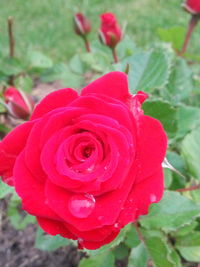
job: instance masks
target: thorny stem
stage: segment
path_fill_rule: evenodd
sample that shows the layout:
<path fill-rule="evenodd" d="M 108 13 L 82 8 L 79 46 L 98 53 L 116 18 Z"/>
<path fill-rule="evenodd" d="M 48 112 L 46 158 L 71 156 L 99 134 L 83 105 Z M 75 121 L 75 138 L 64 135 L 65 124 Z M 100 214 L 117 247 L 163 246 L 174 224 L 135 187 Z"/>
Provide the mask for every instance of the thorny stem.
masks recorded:
<path fill-rule="evenodd" d="M 177 192 L 182 192 L 191 191 L 195 190 L 200 189 L 200 184 L 186 188 L 184 188 L 176 189 Z"/>
<path fill-rule="evenodd" d="M 14 49 L 15 43 L 13 31 L 13 19 L 14 18 L 10 17 L 8 19 L 8 27 L 9 43 L 9 54 L 11 58 L 14 57 Z"/>
<path fill-rule="evenodd" d="M 89 42 L 86 36 L 85 35 L 84 40 L 86 51 L 90 53 L 91 51 L 90 43 Z"/>
<path fill-rule="evenodd" d="M 112 53 L 114 61 L 114 63 L 118 63 L 118 57 L 116 49 L 116 47 L 115 47 L 113 48 L 112 49 Z"/>
<path fill-rule="evenodd" d="M 191 19 L 190 19 L 188 27 L 188 31 L 187 31 L 184 43 L 181 52 L 180 50 L 180 55 L 183 55 L 186 51 L 188 47 L 189 42 L 191 38 L 193 31 L 198 22 L 200 18 L 200 16 L 198 15 L 192 15 Z"/>
<path fill-rule="evenodd" d="M 10 58 L 13 58 L 15 54 L 15 43 L 13 31 L 13 19 L 12 17 L 8 17 L 7 24 L 8 22 L 8 28 L 9 44 L 9 54 Z M 10 85 L 14 85 L 14 76 L 12 75 L 10 75 L 9 79 L 9 83 Z"/>
<path fill-rule="evenodd" d="M 134 222 L 133 223 L 133 224 L 135 227 L 138 234 L 140 240 L 145 243 L 144 237 L 143 236 L 140 230 L 140 227 L 138 222 L 136 221 Z"/>

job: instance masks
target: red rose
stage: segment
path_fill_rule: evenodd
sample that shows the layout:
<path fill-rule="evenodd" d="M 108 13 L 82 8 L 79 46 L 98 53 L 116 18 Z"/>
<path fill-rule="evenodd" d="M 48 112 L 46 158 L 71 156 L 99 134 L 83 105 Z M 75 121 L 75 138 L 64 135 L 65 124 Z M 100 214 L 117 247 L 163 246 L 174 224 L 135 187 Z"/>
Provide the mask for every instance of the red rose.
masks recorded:
<path fill-rule="evenodd" d="M 105 13 L 100 16 L 101 18 L 101 26 L 99 32 L 99 37 L 101 42 L 106 45 L 110 47 L 110 48 L 114 48 L 117 44 L 122 38 L 122 32 L 120 27 L 113 13 Z"/>
<path fill-rule="evenodd" d="M 137 219 L 139 215 L 147 214 L 149 205 L 153 202 L 157 202 L 161 199 L 163 192 L 163 174 L 161 164 L 166 153 L 167 139 L 161 123 L 155 119 L 142 114 L 141 103 L 146 99 L 147 95 L 141 92 L 133 96 L 129 94 L 126 74 L 119 72 L 111 72 L 98 79 L 83 89 L 79 97 L 73 89 L 64 89 L 51 93 L 36 106 L 30 121 L 19 126 L 8 135 L 0 144 L 1 149 L 0 158 L 1 173 L 5 176 L 12 176 L 15 188 L 23 203 L 23 208 L 29 213 L 36 216 L 41 227 L 48 233 L 54 235 L 59 234 L 64 237 L 78 240 L 81 246 L 90 249 L 95 249 L 111 241 L 116 237 L 123 226 Z"/>
<path fill-rule="evenodd" d="M 185 1 L 187 2 L 183 3 L 183 7 L 189 12 L 193 14 L 195 14 L 199 15 L 200 13 L 200 0 L 187 0 Z"/>
<path fill-rule="evenodd" d="M 78 13 L 74 15 L 74 29 L 77 34 L 83 36 L 87 35 L 91 30 L 91 25 L 89 20 L 81 13 Z"/>
<path fill-rule="evenodd" d="M 17 118 L 23 119 L 27 119 L 31 114 L 34 106 L 34 103 L 31 97 L 22 91 L 15 89 L 17 88 L 11 87 L 9 88 L 8 88 L 3 92 L 3 96 L 7 107 L 10 114 Z"/>

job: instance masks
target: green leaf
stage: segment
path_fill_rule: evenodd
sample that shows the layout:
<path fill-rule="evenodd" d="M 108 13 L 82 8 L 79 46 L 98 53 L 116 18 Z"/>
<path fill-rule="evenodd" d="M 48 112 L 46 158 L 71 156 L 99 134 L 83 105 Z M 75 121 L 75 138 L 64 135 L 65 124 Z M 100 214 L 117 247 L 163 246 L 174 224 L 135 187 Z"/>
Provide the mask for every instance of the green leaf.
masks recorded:
<path fill-rule="evenodd" d="M 172 234 L 175 235 L 177 237 L 184 236 L 188 234 L 194 230 L 194 228 L 196 228 L 198 224 L 198 223 L 197 221 L 193 221 L 193 222 L 188 223 L 190 224 L 185 225 L 182 227 L 178 229 L 179 230 Z"/>
<path fill-rule="evenodd" d="M 62 63 L 57 63 L 59 64 L 56 64 L 52 67 L 44 71 L 41 76 L 41 81 L 43 82 L 47 82 L 45 83 L 51 82 L 62 79 L 65 74 L 65 73 L 69 72 L 69 68 L 66 64 Z"/>
<path fill-rule="evenodd" d="M 129 256 L 128 263 L 128 267 L 145 267 L 147 266 L 148 256 L 147 250 L 145 246 L 144 247 L 144 243 L 140 243 L 138 246 L 132 249 L 130 254 Z"/>
<path fill-rule="evenodd" d="M 148 215 L 141 217 L 140 222 L 142 226 L 148 229 L 161 229 L 166 232 L 174 231 L 179 228 L 193 221 L 196 217 L 200 216 L 200 205 L 198 205 L 189 199 L 183 196 L 179 192 L 166 191 L 162 199 L 159 203 L 153 204 L 151 206 Z"/>
<path fill-rule="evenodd" d="M 76 55 L 72 57 L 69 63 L 69 66 L 72 72 L 73 72 L 80 75 L 84 73 L 85 72 L 85 68 L 84 63 L 81 59 L 81 55 L 77 54 Z M 93 58 L 94 57 L 90 54 L 92 53 L 86 53 L 90 55 L 89 56 Z"/>
<path fill-rule="evenodd" d="M 178 255 L 175 250 L 173 250 L 171 246 L 168 243 L 166 238 L 161 232 L 155 231 L 146 231 L 144 230 L 142 231 L 146 246 L 150 256 L 152 259 L 156 267 L 179 267 L 181 266 L 180 259 Z"/>
<path fill-rule="evenodd" d="M 2 104 L 0 103 L 0 113 L 5 113 L 7 111 L 6 107 Z M 4 102 L 4 100 L 2 99 L 0 99 L 0 101 L 2 101 L 3 104 Z"/>
<path fill-rule="evenodd" d="M 168 83 L 166 87 L 166 89 L 162 90 L 161 93 L 165 99 L 167 99 L 176 104 L 176 103 L 184 100 L 188 100 L 191 94 L 193 87 L 192 72 L 185 60 L 181 58 L 177 58 L 174 66 L 170 75 Z"/>
<path fill-rule="evenodd" d="M 41 228 L 38 227 L 36 234 L 35 245 L 35 247 L 41 250 L 48 251 L 53 251 L 59 248 L 64 246 L 68 246 L 71 242 L 70 240 L 62 237 L 60 235 L 52 236 L 45 233 L 44 232 Z"/>
<path fill-rule="evenodd" d="M 176 243 L 176 247 L 179 251 L 183 258 L 188 261 L 199 262 L 200 262 L 200 232 L 194 231 L 192 232 L 191 232 L 186 236 L 184 236 L 177 238 Z"/>
<path fill-rule="evenodd" d="M 4 124 L 0 124 L 0 132 L 6 134 L 10 132 L 12 130 L 9 128 Z"/>
<path fill-rule="evenodd" d="M 62 83 L 64 87 L 79 88 L 80 88 L 81 85 L 84 84 L 84 79 L 82 75 L 78 75 L 74 73 L 69 69 L 68 65 L 63 63 L 58 63 L 60 64 L 57 64 L 43 72 L 41 79 L 44 82 L 52 82 L 58 80 Z"/>
<path fill-rule="evenodd" d="M 114 261 L 115 261 L 113 253 L 110 251 L 88 258 L 82 258 L 78 266 L 81 267 L 110 267 L 114 267 Z"/>
<path fill-rule="evenodd" d="M 1 71 L 4 75 L 8 76 L 12 75 L 16 75 L 22 72 L 23 70 L 24 72 L 25 67 L 23 63 L 18 59 L 14 58 L 5 58 L 1 61 L 3 61 L 0 66 L 0 73 Z"/>
<path fill-rule="evenodd" d="M 18 90 L 19 89 L 20 89 L 26 92 L 30 93 L 32 91 L 33 85 L 33 81 L 31 77 L 27 75 L 22 75 L 24 76 L 20 76 L 14 80 L 14 84 Z"/>
<path fill-rule="evenodd" d="M 140 244 L 140 240 L 138 236 L 138 234 L 135 227 L 131 227 L 129 231 L 127 232 L 126 237 L 124 241 L 125 245 L 130 248 L 133 248 L 139 245 Z"/>
<path fill-rule="evenodd" d="M 152 51 L 154 52 L 142 52 L 138 53 L 127 59 L 127 63 L 129 63 L 129 73 L 128 77 L 129 81 L 129 89 L 130 87 L 132 94 L 136 90 L 144 90 L 149 92 L 151 89 L 160 88 L 164 87 L 168 80 L 170 71 L 170 65 L 169 60 L 166 55 L 162 52 L 156 52 Z"/>
<path fill-rule="evenodd" d="M 5 196 L 14 192 L 14 188 L 10 186 L 9 186 L 6 184 L 1 180 L 0 181 L 0 199 L 3 199 Z"/>
<path fill-rule="evenodd" d="M 145 115 L 148 115 L 153 117 L 159 120 L 163 124 L 164 128 L 167 133 L 169 137 L 173 137 L 176 133 L 177 129 L 177 110 L 173 107 L 170 104 L 170 103 L 159 100 L 154 100 L 156 101 L 146 101 L 143 105 L 142 107 L 144 111 Z"/>
<path fill-rule="evenodd" d="M 183 42 L 185 37 L 186 31 L 185 27 L 175 26 L 174 27 L 166 29 L 162 28 L 158 28 L 157 32 L 158 34 L 158 35 L 162 41 L 171 43 L 174 49 L 179 50 L 182 48 Z"/>
<path fill-rule="evenodd" d="M 17 195 L 15 194 L 14 193 L 9 203 L 7 211 L 7 215 L 9 218 L 12 225 L 15 229 L 20 230 L 24 229 L 27 225 L 31 223 L 35 223 L 35 217 L 30 215 L 23 211 L 19 212 L 19 208 L 21 203 L 21 201 Z"/>
<path fill-rule="evenodd" d="M 194 177 L 195 178 L 200 179 L 200 166 L 199 162 L 200 148 L 200 127 L 198 127 L 198 128 L 194 130 L 184 138 L 182 143 L 181 150 L 189 171 Z"/>
<path fill-rule="evenodd" d="M 173 177 L 172 176 L 172 171 L 169 169 L 164 169 L 164 173 L 165 183 L 165 188 L 169 188 L 172 182 Z"/>
<path fill-rule="evenodd" d="M 125 258 L 129 255 L 129 249 L 122 243 L 118 245 L 113 251 L 115 258 L 119 260 L 123 260 Z"/>
<path fill-rule="evenodd" d="M 130 57 L 136 50 L 137 49 L 133 39 L 129 36 L 125 35 L 125 36 L 119 44 L 118 44 L 116 49 L 117 49 L 118 56 L 120 60 L 126 58 L 126 57 Z"/>
<path fill-rule="evenodd" d="M 51 59 L 42 53 L 38 51 L 30 51 L 27 56 L 28 61 L 31 68 L 36 69 L 44 69 L 51 68 L 53 65 L 53 63 Z"/>
<path fill-rule="evenodd" d="M 183 138 L 186 134 L 193 130 L 200 125 L 200 119 L 199 121 L 200 115 L 200 108 L 183 105 L 179 106 L 177 111 L 178 125 L 178 130 L 176 136 L 177 139 Z"/>

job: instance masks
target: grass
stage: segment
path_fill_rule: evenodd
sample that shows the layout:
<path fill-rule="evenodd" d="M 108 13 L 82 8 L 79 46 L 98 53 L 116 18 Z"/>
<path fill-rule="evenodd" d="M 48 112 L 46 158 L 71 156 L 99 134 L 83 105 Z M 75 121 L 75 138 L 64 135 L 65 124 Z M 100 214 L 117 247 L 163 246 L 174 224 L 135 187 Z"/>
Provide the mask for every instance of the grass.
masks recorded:
<path fill-rule="evenodd" d="M 99 26 L 99 15 L 104 12 L 110 11 L 116 14 L 120 24 L 127 23 L 126 31 L 134 40 L 140 46 L 146 46 L 157 41 L 158 37 L 156 33 L 157 28 L 162 27 L 166 28 L 177 25 L 182 26 L 186 26 L 190 16 L 180 8 L 181 0 L 127 0 L 123 2 L 119 0 L 37 0 L 0 0 L 0 46 L 1 50 L 4 54 L 8 53 L 7 41 L 8 43 L 6 21 L 8 16 L 12 16 L 15 22 L 16 52 L 18 56 L 23 56 L 28 50 L 35 49 L 43 52 L 57 60 L 67 61 L 73 55 L 75 51 L 84 49 L 83 44 L 80 38 L 74 34 L 72 24 L 72 17 L 75 12 L 80 11 L 84 12 L 92 21 L 93 31 L 89 38 L 93 39 L 97 38 L 97 30 Z M 199 53 L 200 33 L 200 22 L 194 34 L 188 51 L 194 53 Z"/>

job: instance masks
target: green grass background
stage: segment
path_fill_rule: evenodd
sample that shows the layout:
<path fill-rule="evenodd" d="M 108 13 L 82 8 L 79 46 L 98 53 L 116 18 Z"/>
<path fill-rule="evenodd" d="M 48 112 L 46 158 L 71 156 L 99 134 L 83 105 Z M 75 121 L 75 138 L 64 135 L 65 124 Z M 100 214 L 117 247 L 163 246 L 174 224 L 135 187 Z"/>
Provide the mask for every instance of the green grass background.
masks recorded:
<path fill-rule="evenodd" d="M 33 49 L 41 51 L 57 60 L 67 61 L 77 50 L 84 50 L 83 44 L 80 38 L 74 34 L 72 24 L 72 17 L 74 13 L 80 11 L 85 13 L 91 19 L 93 30 L 90 39 L 97 39 L 97 30 L 100 23 L 99 16 L 101 13 L 110 11 L 115 13 L 121 25 L 127 23 L 126 31 L 133 39 L 136 44 L 142 46 L 147 47 L 158 40 L 156 32 L 157 28 L 162 27 L 166 28 L 177 25 L 180 26 L 187 26 L 190 15 L 183 11 L 181 7 L 181 0 L 127 0 L 123 1 L 117 0 L 27 0 L 0 0 L 0 48 L 2 53 L 8 53 L 7 16 L 12 16 L 16 22 L 14 26 L 16 42 L 16 52 L 17 56 L 24 56 L 28 50 Z M 200 22 L 192 38 L 189 48 L 189 52 L 194 53 L 200 53 Z"/>

